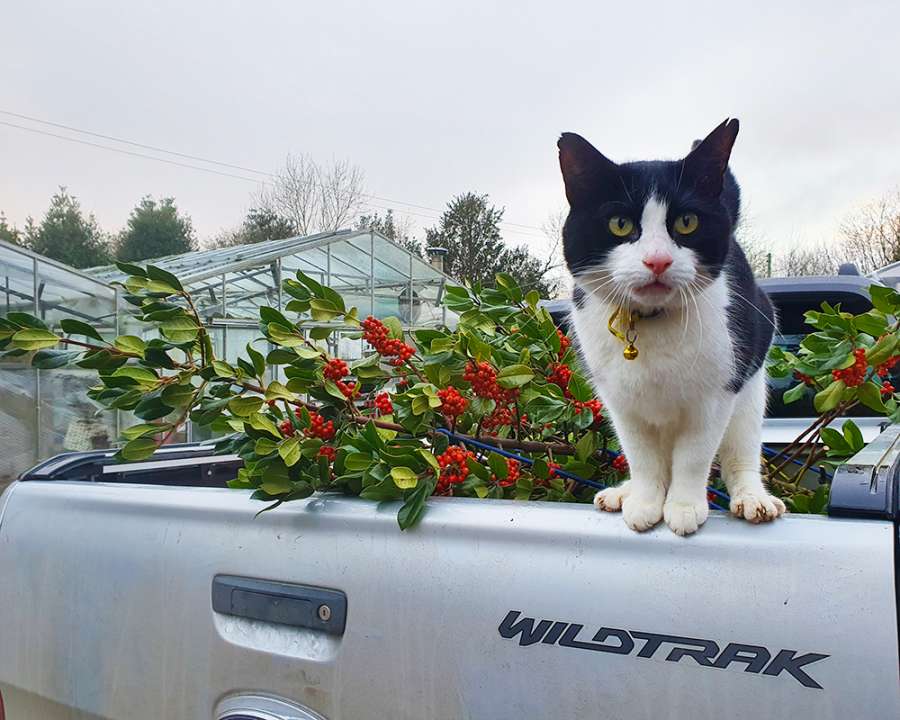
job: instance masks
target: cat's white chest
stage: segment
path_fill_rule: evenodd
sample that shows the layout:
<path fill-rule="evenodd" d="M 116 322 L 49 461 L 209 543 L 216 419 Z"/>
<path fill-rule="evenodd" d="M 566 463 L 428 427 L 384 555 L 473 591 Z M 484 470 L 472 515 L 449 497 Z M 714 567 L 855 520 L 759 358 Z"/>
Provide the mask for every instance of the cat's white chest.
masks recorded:
<path fill-rule="evenodd" d="M 615 308 L 601 302 L 591 295 L 586 296 L 581 308 L 574 310 L 572 316 L 580 349 L 602 400 L 613 408 L 627 406 L 639 412 L 655 425 L 677 422 L 684 409 L 707 394 L 723 392 L 734 371 L 733 350 L 727 326 L 728 293 L 724 278 L 720 278 L 703 292 L 703 296 L 681 308 L 667 311 L 660 316 L 640 319 L 636 322 L 638 357 L 630 361 L 623 356 L 625 344 L 608 330 L 608 321 Z"/>

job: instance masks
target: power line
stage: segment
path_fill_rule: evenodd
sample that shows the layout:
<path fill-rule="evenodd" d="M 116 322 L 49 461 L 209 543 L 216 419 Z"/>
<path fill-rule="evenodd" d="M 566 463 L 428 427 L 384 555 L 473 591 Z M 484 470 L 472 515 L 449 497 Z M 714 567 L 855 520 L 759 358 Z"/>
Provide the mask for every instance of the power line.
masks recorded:
<path fill-rule="evenodd" d="M 278 177 L 274 173 L 185 153 L 79 128 L 10 111 L 0 109 L 1 114 L 106 140 L 187 159 L 273 178 Z M 256 183 L 269 184 L 264 180 L 246 177 L 135 152 L 129 151 L 12 123 L 0 121 L 1 125 L 81 144 L 146 159 L 159 161 L 185 168 L 203 171 Z M 405 210 L 405 213 L 437 221 L 443 213 L 441 209 L 415 204 L 362 192 L 363 197 L 378 201 L 438 213 L 437 217 Z M 501 225 L 524 230 L 529 232 L 514 231 L 510 232 L 531 237 L 544 237 L 543 228 L 502 220 Z M 378 209 L 393 209 L 387 207 L 371 204 Z"/>

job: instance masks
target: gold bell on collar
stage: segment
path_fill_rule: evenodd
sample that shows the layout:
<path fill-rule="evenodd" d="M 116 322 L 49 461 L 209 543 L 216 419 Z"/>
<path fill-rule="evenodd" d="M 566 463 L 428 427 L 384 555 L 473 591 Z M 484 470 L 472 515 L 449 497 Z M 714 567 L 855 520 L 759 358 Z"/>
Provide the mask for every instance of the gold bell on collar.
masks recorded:
<path fill-rule="evenodd" d="M 608 328 L 611 333 L 626 345 L 623 351 L 623 357 L 627 360 L 633 360 L 637 358 L 639 354 L 638 348 L 635 345 L 638 335 L 635 327 L 639 314 L 635 310 L 629 314 L 623 330 L 616 328 L 616 322 L 621 316 L 625 314 L 621 307 L 617 307 L 609 319 L 608 324 Z"/>

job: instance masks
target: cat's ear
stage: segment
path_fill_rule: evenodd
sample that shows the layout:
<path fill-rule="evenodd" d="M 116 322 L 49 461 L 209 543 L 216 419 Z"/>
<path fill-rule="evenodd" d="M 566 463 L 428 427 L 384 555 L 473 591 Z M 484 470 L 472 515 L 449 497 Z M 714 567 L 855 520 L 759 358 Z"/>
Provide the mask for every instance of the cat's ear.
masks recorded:
<path fill-rule="evenodd" d="M 558 142 L 560 168 L 563 176 L 567 198 L 571 207 L 581 206 L 597 196 L 597 192 L 608 184 L 616 181 L 619 177 L 618 166 L 602 154 L 586 140 L 578 134 L 566 132 L 562 134 Z"/>
<path fill-rule="evenodd" d="M 685 176 L 694 179 L 695 185 L 698 191 L 710 197 L 718 197 L 723 188 L 724 174 L 728 165 L 731 151 L 739 129 L 738 119 L 727 119 L 717 127 L 702 141 L 695 141 L 691 151 L 683 162 Z"/>

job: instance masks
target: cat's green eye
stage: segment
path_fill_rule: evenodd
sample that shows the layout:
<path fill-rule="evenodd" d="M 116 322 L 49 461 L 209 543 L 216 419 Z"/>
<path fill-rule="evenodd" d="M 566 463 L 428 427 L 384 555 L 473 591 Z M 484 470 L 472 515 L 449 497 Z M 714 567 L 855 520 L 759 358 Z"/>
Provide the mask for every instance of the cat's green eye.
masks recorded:
<path fill-rule="evenodd" d="M 610 232 L 617 237 L 627 237 L 634 231 L 634 224 L 632 220 L 626 217 L 618 216 L 614 216 L 610 218 L 608 225 Z"/>
<path fill-rule="evenodd" d="M 682 235 L 687 235 L 693 233 L 697 228 L 699 224 L 699 219 L 697 215 L 693 213 L 686 213 L 677 217 L 674 222 L 674 228 L 676 232 Z"/>

